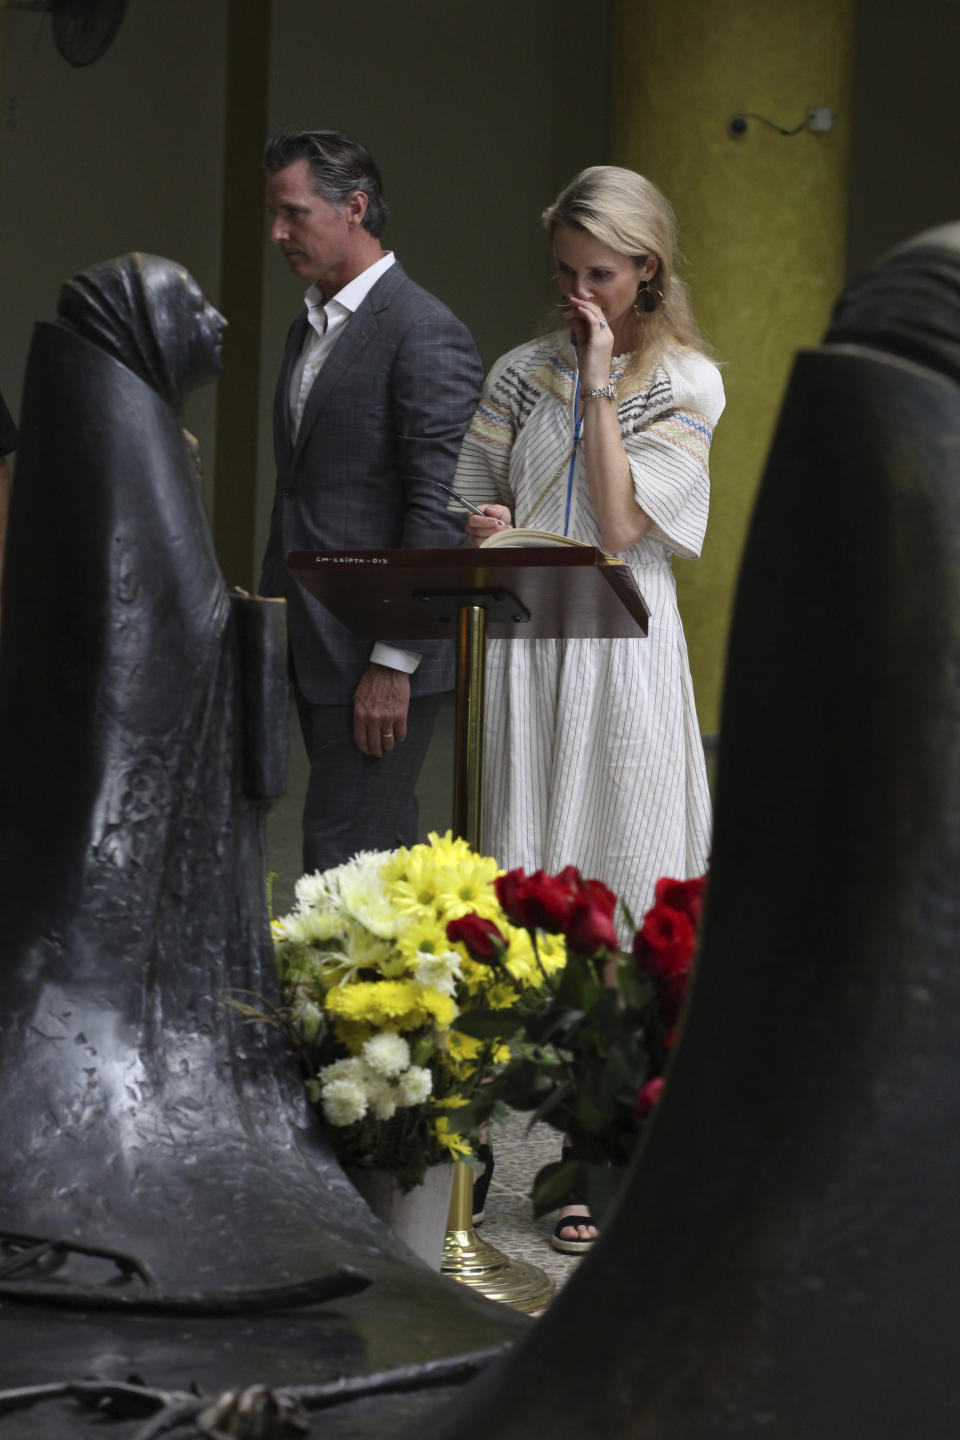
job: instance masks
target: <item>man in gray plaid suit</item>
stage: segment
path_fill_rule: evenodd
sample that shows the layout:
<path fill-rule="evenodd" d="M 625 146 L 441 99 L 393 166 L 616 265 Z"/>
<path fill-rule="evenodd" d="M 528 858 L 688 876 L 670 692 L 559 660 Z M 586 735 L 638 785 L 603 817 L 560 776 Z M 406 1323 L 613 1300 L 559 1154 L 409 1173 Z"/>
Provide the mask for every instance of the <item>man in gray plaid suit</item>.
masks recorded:
<path fill-rule="evenodd" d="M 415 843 L 417 836 L 415 785 L 428 744 L 440 694 L 453 686 L 453 658 L 451 642 L 411 641 L 409 650 L 361 641 L 297 583 L 285 568 L 284 555 L 290 549 L 415 548 L 454 546 L 462 541 L 463 523 L 447 514 L 447 495 L 437 482 L 450 482 L 464 433 L 479 399 L 482 377 L 480 358 L 468 331 L 442 303 L 411 281 L 380 241 L 387 215 L 378 169 L 362 144 L 337 131 L 285 132 L 269 141 L 265 155 L 267 208 L 272 216 L 271 241 L 281 247 L 292 273 L 308 282 L 305 312 L 291 325 L 275 397 L 274 428 L 277 485 L 260 591 L 287 598 L 294 690 L 311 770 L 304 810 L 304 869 L 310 871 L 341 863 L 357 851 Z"/>

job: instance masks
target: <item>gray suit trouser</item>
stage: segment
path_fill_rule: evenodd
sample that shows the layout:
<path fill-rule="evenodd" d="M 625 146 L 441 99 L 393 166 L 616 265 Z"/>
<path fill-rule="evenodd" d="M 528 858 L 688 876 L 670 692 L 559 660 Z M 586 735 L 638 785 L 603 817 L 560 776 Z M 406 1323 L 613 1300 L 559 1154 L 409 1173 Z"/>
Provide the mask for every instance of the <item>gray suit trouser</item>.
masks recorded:
<path fill-rule="evenodd" d="M 303 812 L 303 870 L 307 874 L 343 863 L 360 850 L 385 850 L 417 843 L 419 812 L 415 788 L 433 730 L 440 694 L 431 694 L 410 700 L 406 739 L 381 759 L 362 754 L 353 741 L 353 705 L 315 705 L 305 700 L 294 683 L 301 728 L 311 768 Z"/>

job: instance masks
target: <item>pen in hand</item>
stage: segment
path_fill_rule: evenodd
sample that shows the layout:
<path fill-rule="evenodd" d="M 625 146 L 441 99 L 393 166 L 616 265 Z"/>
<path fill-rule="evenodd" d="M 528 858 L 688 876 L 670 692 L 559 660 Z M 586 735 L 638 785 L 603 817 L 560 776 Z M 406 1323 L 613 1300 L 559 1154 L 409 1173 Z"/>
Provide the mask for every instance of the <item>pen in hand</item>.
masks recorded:
<path fill-rule="evenodd" d="M 442 482 L 437 481 L 436 483 L 447 492 L 450 496 L 467 509 L 473 513 L 489 519 L 494 517 L 487 516 L 483 510 L 472 502 L 461 495 L 451 487 Z M 496 523 L 503 528 L 506 522 L 497 519 Z"/>

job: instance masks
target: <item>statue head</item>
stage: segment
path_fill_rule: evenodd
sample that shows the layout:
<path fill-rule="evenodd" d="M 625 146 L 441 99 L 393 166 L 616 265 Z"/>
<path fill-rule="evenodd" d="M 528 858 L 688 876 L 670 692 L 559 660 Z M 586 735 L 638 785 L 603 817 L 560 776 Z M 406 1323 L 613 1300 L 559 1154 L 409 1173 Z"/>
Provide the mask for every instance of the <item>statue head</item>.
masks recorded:
<path fill-rule="evenodd" d="M 58 307 L 59 321 L 114 355 L 179 411 L 189 391 L 220 373 L 222 336 L 227 322 L 206 300 L 195 280 L 182 266 L 164 258 L 135 252 L 85 269 L 62 287 Z"/>

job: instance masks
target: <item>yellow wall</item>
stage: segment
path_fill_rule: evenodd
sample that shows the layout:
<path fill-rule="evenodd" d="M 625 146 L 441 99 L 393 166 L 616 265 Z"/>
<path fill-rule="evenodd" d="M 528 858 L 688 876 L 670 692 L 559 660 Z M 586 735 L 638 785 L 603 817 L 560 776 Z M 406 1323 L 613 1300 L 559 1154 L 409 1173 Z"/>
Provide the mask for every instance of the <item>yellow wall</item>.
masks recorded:
<path fill-rule="evenodd" d="M 797 348 L 818 342 L 843 281 L 850 122 L 850 94 L 855 0 L 615 0 L 612 45 L 610 160 L 643 172 L 663 189 L 677 210 L 685 271 L 699 322 L 722 363 L 728 408 L 718 427 L 712 457 L 713 500 L 705 555 L 695 564 L 677 562 L 677 577 L 703 731 L 716 731 L 728 622 L 743 539 L 793 354 Z M 791 129 L 814 107 L 829 107 L 838 116 L 833 131 L 784 137 L 753 118 L 741 140 L 730 139 L 726 123 L 735 112 L 755 112 Z"/>

